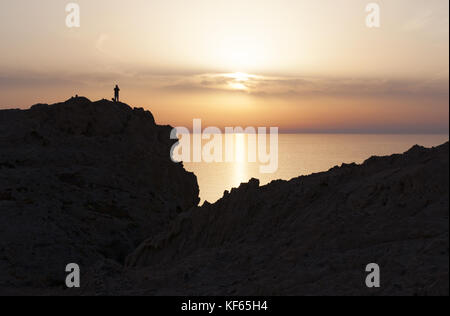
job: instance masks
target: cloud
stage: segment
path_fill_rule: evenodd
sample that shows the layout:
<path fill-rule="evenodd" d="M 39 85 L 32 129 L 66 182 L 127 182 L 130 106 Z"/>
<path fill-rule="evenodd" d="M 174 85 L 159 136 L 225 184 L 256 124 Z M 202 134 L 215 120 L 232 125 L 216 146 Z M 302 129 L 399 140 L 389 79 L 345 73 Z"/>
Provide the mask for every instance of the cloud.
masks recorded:
<path fill-rule="evenodd" d="M 345 97 L 358 96 L 389 97 L 387 96 L 410 97 L 419 95 L 426 96 L 448 96 L 448 78 L 438 77 L 434 79 L 421 80 L 379 79 L 374 78 L 370 79 L 358 78 L 319 78 L 297 77 L 274 77 L 266 76 L 226 74 L 205 74 L 196 76 L 180 77 L 162 88 L 176 92 L 197 91 L 224 91 L 240 93 L 245 93 L 256 96 L 293 97 L 347 96 Z"/>
<path fill-rule="evenodd" d="M 0 88 L 23 88 L 49 86 L 74 86 L 72 87 L 88 86 L 94 89 L 118 83 L 138 89 L 142 89 L 150 94 L 154 91 L 168 91 L 172 93 L 202 93 L 221 92 L 247 94 L 256 97 L 295 98 L 333 97 L 372 97 L 376 98 L 397 97 L 405 98 L 428 97 L 448 98 L 449 94 L 448 83 L 448 73 L 437 74 L 434 78 L 427 78 L 422 80 L 402 79 L 349 78 L 305 77 L 279 76 L 267 76 L 238 73 L 177 74 L 171 73 L 165 74 L 161 73 L 122 71 L 118 72 L 104 72 L 61 74 L 43 74 L 27 72 L 15 73 L 0 73 Z"/>

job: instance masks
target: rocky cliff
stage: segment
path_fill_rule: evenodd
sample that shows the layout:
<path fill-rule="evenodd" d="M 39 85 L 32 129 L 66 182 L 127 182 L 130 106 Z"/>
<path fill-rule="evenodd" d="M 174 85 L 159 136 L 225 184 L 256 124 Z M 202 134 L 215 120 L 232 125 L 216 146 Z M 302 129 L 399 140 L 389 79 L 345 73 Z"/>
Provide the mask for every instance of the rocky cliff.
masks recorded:
<path fill-rule="evenodd" d="M 169 137 L 171 128 L 167 126 L 158 126 L 150 112 L 105 100 L 92 102 L 85 98 L 73 98 L 63 103 L 51 105 L 39 104 L 26 111 L 16 110 L 0 111 L 0 290 L 17 287 L 50 287 L 64 285 L 66 264 L 74 262 L 86 267 L 106 259 L 119 263 L 146 238 L 166 230 L 170 221 L 179 214 L 198 204 L 199 189 L 194 175 L 186 172 L 180 164 L 174 164 L 168 155 L 173 142 Z"/>
<path fill-rule="evenodd" d="M 225 193 L 219 202 L 198 207 L 198 188 L 195 176 L 170 160 L 169 151 L 173 143 L 169 138 L 170 126 L 157 126 L 150 112 L 105 100 L 92 102 L 84 98 L 74 98 L 61 104 L 37 105 L 26 111 L 12 110 L 0 112 L 0 294 L 189 295 L 449 295 L 449 143 L 430 149 L 416 146 L 403 155 L 371 158 L 361 165 L 342 165 L 326 172 L 260 186 L 257 179 Z M 72 262 L 78 263 L 82 270 L 82 287 L 78 290 L 64 288 L 65 265 Z M 381 288 L 367 289 L 365 266 L 375 262 L 381 267 Z"/>
<path fill-rule="evenodd" d="M 277 181 L 260 188 L 258 180 L 253 180 L 228 193 L 214 205 L 206 205 L 179 216 L 170 230 L 143 243 L 127 260 L 129 282 L 146 294 L 237 295 L 449 295 L 449 147 L 448 143 L 437 148 L 427 149 L 417 146 L 403 155 L 371 158 L 362 165 L 343 165 L 327 172 L 285 181 Z M 381 289 L 366 288 L 366 265 L 377 262 L 381 269 Z M 127 292 L 122 288 L 118 292 Z"/>

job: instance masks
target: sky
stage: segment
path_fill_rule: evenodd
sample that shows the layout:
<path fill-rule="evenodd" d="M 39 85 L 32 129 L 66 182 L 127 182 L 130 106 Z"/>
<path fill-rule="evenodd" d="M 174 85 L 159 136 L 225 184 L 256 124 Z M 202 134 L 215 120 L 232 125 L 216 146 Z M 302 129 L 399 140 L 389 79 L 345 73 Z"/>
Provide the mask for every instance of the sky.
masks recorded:
<path fill-rule="evenodd" d="M 152 111 L 158 123 L 190 127 L 194 118 L 202 118 L 204 126 L 275 126 L 286 132 L 443 133 L 449 133 L 449 2 L 445 0 L 379 0 L 381 28 L 367 28 L 366 21 L 368 0 L 131 0 L 79 0 L 81 24 L 79 28 L 67 28 L 65 6 L 71 1 L 59 0 L 0 0 L 0 108 L 27 108 L 36 103 L 52 103 L 65 100 L 76 94 L 85 96 L 93 100 L 112 97 L 114 84 L 120 84 L 121 100 L 132 106 L 145 108 Z"/>

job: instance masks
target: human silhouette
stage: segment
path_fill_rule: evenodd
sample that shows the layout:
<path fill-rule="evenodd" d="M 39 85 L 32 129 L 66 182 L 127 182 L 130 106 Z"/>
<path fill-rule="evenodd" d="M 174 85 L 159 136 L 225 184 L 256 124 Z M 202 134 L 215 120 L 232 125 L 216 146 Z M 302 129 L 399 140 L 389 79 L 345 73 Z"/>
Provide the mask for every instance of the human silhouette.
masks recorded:
<path fill-rule="evenodd" d="M 119 102 L 119 93 L 120 89 L 117 84 L 114 89 L 114 102 Z"/>

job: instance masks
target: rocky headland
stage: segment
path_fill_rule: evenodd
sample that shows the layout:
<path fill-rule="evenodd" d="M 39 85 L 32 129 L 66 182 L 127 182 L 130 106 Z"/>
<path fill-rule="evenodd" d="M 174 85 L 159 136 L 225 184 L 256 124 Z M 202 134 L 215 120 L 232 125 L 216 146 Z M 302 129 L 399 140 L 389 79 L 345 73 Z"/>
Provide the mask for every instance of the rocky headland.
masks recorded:
<path fill-rule="evenodd" d="M 198 204 L 199 189 L 194 175 L 185 171 L 181 164 L 172 163 L 168 154 L 174 141 L 169 139 L 170 126 L 157 126 L 151 113 L 142 109 L 133 109 L 126 105 L 105 100 L 92 102 L 85 98 L 73 98 L 63 103 L 51 105 L 39 104 L 28 110 L 0 110 L 0 293 L 4 288 L 25 287 L 50 287 L 64 284 L 65 272 L 62 268 L 71 261 L 87 267 L 105 258 L 123 264 L 126 256 L 136 248 L 145 238 L 166 230 L 173 219 L 180 213 Z"/>
<path fill-rule="evenodd" d="M 151 112 L 104 100 L 92 102 L 84 98 L 73 98 L 63 103 L 52 105 L 37 105 L 28 110 L 0 110 L 0 294 L 125 295 L 449 295 L 449 144 L 429 149 L 416 146 L 404 154 L 387 157 L 372 157 L 361 165 L 343 165 L 322 173 L 299 177 L 288 181 L 275 181 L 263 187 L 255 179 L 225 194 L 217 203 L 198 206 L 199 190 L 195 176 L 170 160 L 169 151 L 172 144 L 169 126 L 157 126 Z M 82 286 L 78 291 L 64 288 L 65 264 L 77 262 L 83 269 Z M 376 262 L 381 268 L 382 288 L 367 289 L 365 266 Z"/>

